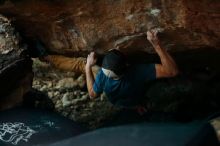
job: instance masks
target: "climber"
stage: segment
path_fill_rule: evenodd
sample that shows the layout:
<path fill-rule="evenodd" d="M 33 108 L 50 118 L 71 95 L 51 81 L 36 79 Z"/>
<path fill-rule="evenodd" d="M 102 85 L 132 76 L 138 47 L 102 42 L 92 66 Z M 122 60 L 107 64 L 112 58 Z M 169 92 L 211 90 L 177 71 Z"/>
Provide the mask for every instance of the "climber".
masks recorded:
<path fill-rule="evenodd" d="M 104 58 L 101 68 L 96 65 L 97 58 L 95 53 L 91 52 L 86 59 L 81 57 L 77 58 L 70 58 L 58 55 L 45 55 L 44 51 L 44 47 L 38 44 L 38 48 L 39 52 L 43 52 L 41 59 L 50 63 L 55 67 L 64 70 L 72 71 L 86 74 L 86 78 L 88 91 L 91 98 L 92 99 L 96 97 L 101 93 L 104 92 L 107 96 L 111 103 L 118 106 L 127 107 L 133 107 L 139 104 L 144 96 L 146 90 L 145 83 L 156 78 L 171 77 L 178 75 L 178 69 L 176 64 L 172 57 L 161 47 L 160 42 L 157 36 L 157 30 L 151 30 L 146 33 L 148 39 L 161 59 L 161 64 L 145 64 L 133 65 L 127 66 L 125 56 L 118 49 L 114 49 L 110 50 Z"/>
<path fill-rule="evenodd" d="M 155 50 L 159 56 L 162 64 L 142 64 L 130 66 L 126 66 L 126 61 L 124 56 L 118 49 L 110 50 L 106 55 L 103 60 L 102 66 L 95 79 L 92 73 L 92 68 L 96 63 L 96 59 L 94 51 L 90 53 L 87 58 L 87 62 L 85 67 L 88 91 L 91 98 L 94 98 L 104 91 L 108 98 L 114 105 L 125 106 L 133 106 L 138 105 L 146 90 L 145 83 L 151 80 L 158 78 L 169 77 L 175 77 L 178 73 L 178 69 L 176 64 L 172 57 L 161 47 L 160 42 L 157 36 L 157 32 L 155 30 L 147 31 L 147 38 L 153 46 Z"/>

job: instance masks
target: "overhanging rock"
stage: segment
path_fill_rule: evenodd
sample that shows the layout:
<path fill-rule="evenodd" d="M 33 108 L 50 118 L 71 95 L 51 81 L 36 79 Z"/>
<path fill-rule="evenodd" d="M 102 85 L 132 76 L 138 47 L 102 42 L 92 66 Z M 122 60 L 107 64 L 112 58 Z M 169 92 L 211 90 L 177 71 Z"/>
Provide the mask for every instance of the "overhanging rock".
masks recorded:
<path fill-rule="evenodd" d="M 142 0 L 117 0 L 113 1 L 93 0 L 75 0 L 61 1 L 22 0 L 20 1 L 8 0 L 1 3 L 0 8 L 0 12 L 8 17 L 12 18 L 18 29 L 27 37 L 37 38 L 41 39 L 52 52 L 68 55 L 81 55 L 93 50 L 103 53 L 103 52 L 118 45 L 127 51 L 132 50 L 136 50 L 153 51 L 144 34 L 148 29 L 157 27 L 156 28 L 162 32 L 161 39 L 165 47 L 172 51 L 177 51 L 191 49 L 197 49 L 202 47 L 219 48 L 220 44 L 219 40 L 220 36 L 219 28 L 220 20 L 220 2 L 217 0 L 213 1 L 207 0 L 176 0 L 175 2 L 172 0 L 148 0 L 150 1 Z"/>

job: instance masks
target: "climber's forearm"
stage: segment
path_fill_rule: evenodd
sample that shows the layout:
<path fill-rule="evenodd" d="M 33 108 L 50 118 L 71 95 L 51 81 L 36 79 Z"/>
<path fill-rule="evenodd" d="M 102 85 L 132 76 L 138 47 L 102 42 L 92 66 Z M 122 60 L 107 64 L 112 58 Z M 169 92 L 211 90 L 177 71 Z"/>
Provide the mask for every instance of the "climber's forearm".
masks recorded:
<path fill-rule="evenodd" d="M 177 75 L 179 71 L 178 70 L 177 64 L 176 64 L 174 60 L 167 51 L 163 48 L 162 48 L 160 44 L 156 44 L 158 45 L 154 45 L 155 50 L 159 56 L 160 58 L 163 71 L 165 73 L 169 76 L 173 76 Z"/>
<path fill-rule="evenodd" d="M 93 88 L 94 81 L 94 77 L 92 71 L 91 67 L 92 68 L 91 66 L 87 66 L 85 67 L 86 73 L 86 81 L 89 94 L 91 99 L 92 99 L 98 96 L 97 95 L 94 91 Z"/>

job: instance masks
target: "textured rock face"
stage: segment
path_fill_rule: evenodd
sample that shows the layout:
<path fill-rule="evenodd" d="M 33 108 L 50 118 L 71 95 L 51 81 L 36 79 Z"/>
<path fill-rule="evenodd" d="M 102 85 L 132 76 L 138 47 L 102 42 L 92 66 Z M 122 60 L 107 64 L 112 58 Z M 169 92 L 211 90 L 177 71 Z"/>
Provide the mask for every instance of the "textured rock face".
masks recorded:
<path fill-rule="evenodd" d="M 169 0 L 84 0 L 71 0 L 67 1 L 51 0 L 44 1 L 36 0 L 32 0 L 12 1 L 8 0 L 3 2 L 0 6 L 0 13 L 1 13 L 13 19 L 17 27 L 26 37 L 39 38 L 46 44 L 51 51 L 63 54 L 81 54 L 88 51 L 95 50 L 101 53 L 111 48 L 118 46 L 127 50 L 139 50 L 151 51 L 151 47 L 147 42 L 146 37 L 143 33 L 152 28 L 158 28 L 159 31 L 162 31 L 161 38 L 165 46 L 169 49 L 176 51 L 189 48 L 195 48 L 208 47 L 219 48 L 220 44 L 219 40 L 220 36 L 219 28 L 220 28 L 220 0 L 175 0 L 177 1 Z"/>
<path fill-rule="evenodd" d="M 32 62 L 31 60 L 25 52 L 26 52 L 25 45 L 22 45 L 21 41 L 20 36 L 11 25 L 10 21 L 6 18 L 1 15 L 0 16 L 0 110 L 2 110 L 10 108 L 21 104 L 23 100 L 23 98 L 22 98 L 25 93 L 29 91 L 32 85 L 32 77 L 33 79 L 32 70 Z"/>

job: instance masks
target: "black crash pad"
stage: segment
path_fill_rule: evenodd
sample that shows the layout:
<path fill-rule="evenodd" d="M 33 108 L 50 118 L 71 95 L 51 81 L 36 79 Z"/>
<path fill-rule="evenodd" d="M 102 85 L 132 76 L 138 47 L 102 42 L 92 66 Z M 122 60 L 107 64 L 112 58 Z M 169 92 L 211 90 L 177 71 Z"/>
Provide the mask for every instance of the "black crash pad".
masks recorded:
<path fill-rule="evenodd" d="M 73 137 L 82 133 L 86 131 L 86 130 L 82 128 L 76 123 L 70 120 L 55 113 L 47 111 L 36 109 L 28 109 L 20 108 L 18 109 L 14 109 L 0 112 L 0 146 L 29 146 L 43 144 L 50 145 L 48 144 L 53 143 L 68 138 Z"/>
<path fill-rule="evenodd" d="M 161 123 L 146 123 L 131 125 L 107 128 L 97 130 L 66 140 L 49 145 L 50 146 L 90 146 L 88 145 L 97 146 L 218 146 L 219 144 L 215 132 L 212 127 L 208 124 L 204 125 L 196 122 L 196 123 L 183 124 L 173 123 L 169 123 L 165 124 Z"/>

